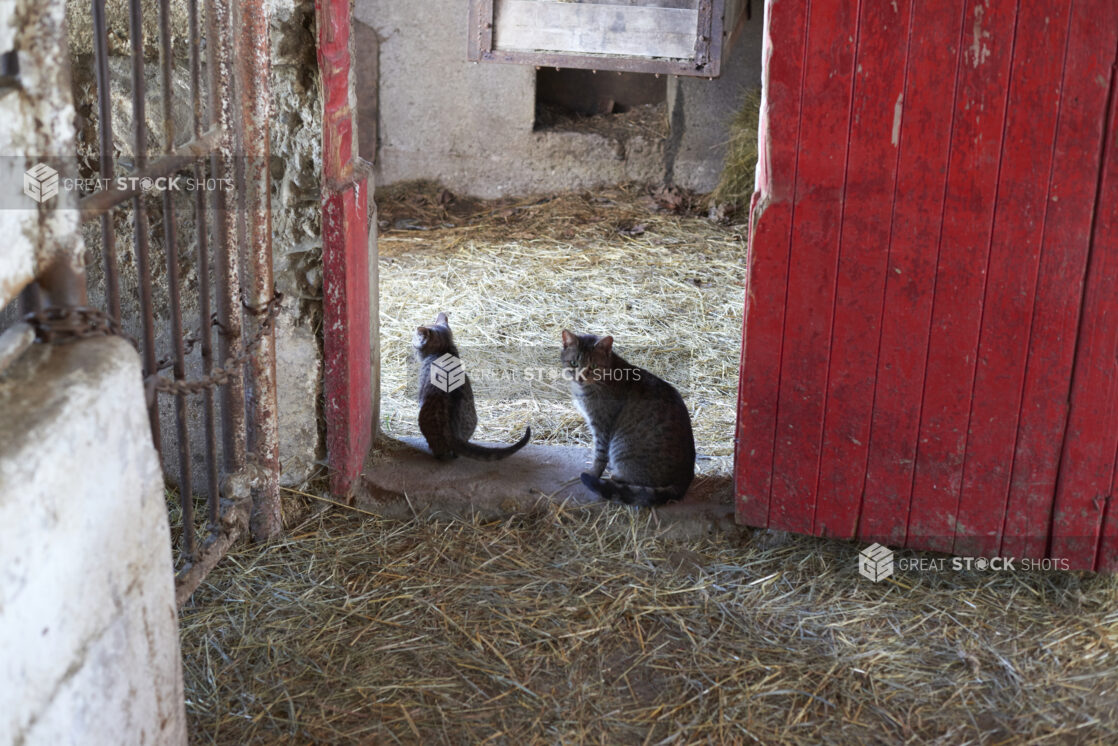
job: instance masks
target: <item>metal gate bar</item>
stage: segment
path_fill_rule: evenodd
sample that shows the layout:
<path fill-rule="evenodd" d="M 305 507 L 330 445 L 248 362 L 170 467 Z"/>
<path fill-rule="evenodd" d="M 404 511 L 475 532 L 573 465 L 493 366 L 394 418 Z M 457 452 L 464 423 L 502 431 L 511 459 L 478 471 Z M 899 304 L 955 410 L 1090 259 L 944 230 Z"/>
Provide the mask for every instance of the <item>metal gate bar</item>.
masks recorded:
<path fill-rule="evenodd" d="M 154 318 L 151 278 L 149 228 L 142 192 L 137 192 L 132 199 L 134 226 L 134 240 L 139 278 L 141 314 L 143 323 L 141 351 L 143 358 L 145 376 L 156 374 L 156 360 Z M 134 131 L 134 161 L 137 174 L 145 174 L 147 162 L 146 103 L 146 84 L 144 73 L 142 13 L 140 0 L 130 0 L 130 32 L 132 71 L 132 95 Z M 155 396 L 148 403 L 153 441 L 157 450 L 162 450 L 159 414 Z M 107 37 L 96 41 L 106 45 L 104 53 L 107 57 Z"/>
<path fill-rule="evenodd" d="M 213 370 L 213 351 L 210 327 L 211 307 L 209 260 L 209 229 L 202 229 L 197 234 L 197 266 L 199 290 L 199 314 L 198 319 L 200 350 L 204 376 L 209 377 Z M 203 131 L 209 128 L 209 110 L 202 101 L 202 72 L 200 30 L 197 0 L 189 0 L 188 7 L 190 86 L 192 100 L 191 113 L 193 136 L 196 141 L 201 139 Z M 207 496 L 219 495 L 217 450 L 215 430 L 215 408 L 213 390 L 208 388 L 203 391 L 203 422 L 206 456 Z M 195 190 L 195 226 L 208 226 L 206 197 L 203 191 Z M 218 525 L 220 509 L 218 499 L 207 499 L 207 519 L 210 526 Z M 199 182 L 206 172 L 201 161 L 196 159 L 192 165 L 192 176 Z"/>
<path fill-rule="evenodd" d="M 99 133 L 99 174 L 102 179 L 111 180 L 114 172 L 112 129 L 112 118 L 108 59 L 104 43 L 97 43 L 107 37 L 104 2 L 95 1 L 92 8 L 93 30 L 95 41 L 94 48 L 100 129 Z M 101 213 L 101 233 L 103 264 L 106 286 L 106 295 L 109 305 L 108 314 L 117 321 L 121 318 L 119 273 L 111 214 Z"/>
<path fill-rule="evenodd" d="M 142 3 L 129 0 L 134 166 L 128 173 L 132 180 L 119 189 L 116 183 L 80 200 L 83 221 L 100 220 L 107 311 L 113 325 L 121 321 L 121 283 L 111 211 L 132 202 L 143 364 L 153 442 L 160 451 L 170 436 L 161 437 L 158 395 L 166 392 L 174 397 L 174 432 L 183 523 L 178 595 L 180 604 L 239 536 L 248 532 L 251 495 L 254 536 L 268 539 L 280 531 L 273 319 L 276 299 L 271 272 L 268 154 L 270 92 L 268 85 L 268 16 L 262 0 L 250 0 L 236 6 L 229 0 L 187 0 L 191 140 L 177 147 L 173 112 L 174 49 L 169 0 L 158 1 L 162 132 L 157 155 L 149 160 L 146 120 Z M 198 328 L 188 343 L 184 320 L 178 249 L 180 234 L 171 190 L 162 192 L 162 231 L 167 273 L 171 355 L 162 363 L 156 352 L 156 317 L 153 299 L 150 227 L 141 179 L 170 176 L 185 170 L 199 183 L 207 177 L 242 189 L 240 201 L 220 189 L 194 191 L 192 208 L 197 232 Z M 108 41 L 105 0 L 92 0 L 93 40 L 99 120 L 99 175 L 110 181 L 115 176 Z M 195 533 L 189 414 L 200 398 L 208 531 L 200 543 Z M 187 354 L 199 344 L 203 380 L 187 381 Z M 244 339 L 244 323 L 255 318 L 251 340 Z M 216 364 L 211 326 L 218 326 Z M 158 375 L 163 367 L 171 367 L 172 381 Z M 203 13 L 207 54 L 202 59 Z M 246 157 L 246 143 L 259 150 L 263 150 Z M 242 293 L 242 271 L 250 293 Z M 238 32 L 234 36 L 234 13 L 238 13 Z M 251 434 L 251 455 L 245 448 Z M 217 430 L 220 421 L 220 455 Z"/>
<path fill-rule="evenodd" d="M 270 302 L 274 294 L 271 243 L 269 115 L 271 107 L 269 30 L 268 17 L 264 0 L 241 0 L 236 7 L 236 76 L 241 86 L 239 98 L 240 112 L 237 131 L 244 165 L 242 196 L 245 221 L 243 246 L 250 251 L 251 277 L 248 294 L 250 305 L 259 308 Z M 282 529 L 278 482 L 279 468 L 275 344 L 273 334 L 260 339 L 249 365 L 252 451 L 261 473 L 254 488 L 251 528 L 256 538 L 275 537 Z M 267 251 L 251 251 L 252 247 L 268 247 Z"/>
<path fill-rule="evenodd" d="M 183 380 L 185 376 L 185 343 L 183 331 L 175 213 L 170 190 L 165 190 L 162 195 L 164 245 L 169 289 L 171 320 L 171 339 L 173 347 L 173 373 L 175 380 Z M 190 561 L 196 556 L 196 545 L 194 533 L 193 488 L 186 393 L 174 393 L 180 476 L 179 485 L 184 527 L 183 540 L 183 552 Z M 171 95 L 172 87 L 173 41 L 171 36 L 169 0 L 160 0 L 159 5 L 163 131 L 163 151 L 166 156 L 174 150 L 174 126 Z M 207 499 L 212 502 L 217 493 L 211 493 Z M 204 224 L 198 231 L 199 235 L 205 232 Z M 135 6 L 139 0 L 133 0 Z"/>

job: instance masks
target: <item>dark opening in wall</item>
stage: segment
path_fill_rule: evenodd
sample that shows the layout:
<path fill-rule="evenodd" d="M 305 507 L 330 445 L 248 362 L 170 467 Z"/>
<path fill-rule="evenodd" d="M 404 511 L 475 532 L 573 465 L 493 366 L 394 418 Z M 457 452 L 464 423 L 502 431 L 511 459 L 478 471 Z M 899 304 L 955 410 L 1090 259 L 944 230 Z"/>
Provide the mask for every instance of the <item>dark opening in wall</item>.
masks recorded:
<path fill-rule="evenodd" d="M 667 93 L 667 77 L 638 73 L 594 72 L 589 70 L 544 68 L 537 71 L 535 129 L 579 130 L 612 129 L 620 119 L 641 124 L 643 128 L 657 130 L 657 134 L 667 135 L 666 101 Z"/>

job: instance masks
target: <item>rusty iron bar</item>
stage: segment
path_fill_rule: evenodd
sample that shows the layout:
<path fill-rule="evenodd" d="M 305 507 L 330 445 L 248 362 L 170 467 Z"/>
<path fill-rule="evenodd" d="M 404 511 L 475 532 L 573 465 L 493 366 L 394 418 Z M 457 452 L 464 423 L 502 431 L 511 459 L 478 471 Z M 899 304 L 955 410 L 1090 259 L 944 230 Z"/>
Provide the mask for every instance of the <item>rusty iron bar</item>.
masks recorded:
<path fill-rule="evenodd" d="M 229 0 L 205 0 L 211 115 L 215 128 L 220 134 L 216 150 L 211 157 L 211 168 L 214 176 L 236 184 L 236 165 L 234 157 L 233 106 L 233 31 Z M 239 355 L 242 349 L 242 314 L 240 304 L 240 282 L 237 249 L 238 227 L 235 223 L 228 196 L 222 189 L 212 191 L 215 228 L 215 248 L 217 319 L 221 332 L 218 336 L 218 354 L 221 362 Z M 226 473 L 240 472 L 245 465 L 246 447 L 246 417 L 244 384 L 242 378 L 235 378 L 221 388 L 219 402 L 222 436 L 223 467 Z"/>
<path fill-rule="evenodd" d="M 183 333 L 181 291 L 179 274 L 175 209 L 172 192 L 165 189 L 162 194 L 162 220 L 171 322 L 171 340 L 173 348 L 173 375 L 176 380 L 185 380 L 185 343 Z M 179 393 L 174 396 L 180 481 L 179 488 L 183 517 L 183 553 L 188 560 L 194 558 L 196 550 L 193 502 L 193 484 L 186 394 Z M 159 31 L 160 43 L 163 133 L 162 151 L 166 156 L 174 151 L 173 90 L 172 86 L 173 42 L 171 34 L 169 0 L 159 0 Z"/>
<path fill-rule="evenodd" d="M 147 214 L 142 195 L 133 196 L 134 226 L 134 240 L 139 278 L 142 336 L 143 373 L 145 377 L 156 372 L 157 364 L 155 344 L 154 316 Z M 130 0 L 130 35 L 132 58 L 133 108 L 135 161 L 138 169 L 142 171 L 147 165 L 146 109 L 145 105 L 146 85 L 144 74 L 142 11 L 142 0 Z M 158 402 L 154 399 L 147 405 L 154 447 L 161 452 L 161 444 Z"/>
<path fill-rule="evenodd" d="M 80 200 L 79 207 L 83 221 L 104 215 L 122 203 L 146 193 L 138 184 L 139 180 L 145 177 L 153 179 L 170 176 L 183 169 L 188 168 L 200 158 L 209 155 L 219 143 L 222 134 L 215 130 L 211 130 L 178 147 L 172 154 L 158 158 L 142 168 L 133 169 L 128 176 L 138 185 L 119 190 L 114 184 L 112 188 L 100 190 Z"/>
<path fill-rule="evenodd" d="M 241 527 L 212 532 L 203 542 L 196 559 L 186 566 L 176 575 L 175 582 L 176 607 L 181 608 L 186 602 L 208 574 L 229 551 L 245 532 Z"/>
<path fill-rule="evenodd" d="M 207 202 L 204 191 L 198 188 L 194 194 L 194 201 L 197 249 L 197 266 L 199 293 L 199 333 L 203 375 L 210 376 L 214 366 L 211 327 L 211 312 Z M 212 388 L 203 390 L 203 420 L 207 485 L 208 528 L 211 533 L 219 531 L 220 499 L 214 397 Z M 196 141 L 209 126 L 208 113 L 203 104 L 201 82 L 201 32 L 198 13 L 198 0 L 189 0 L 188 9 L 190 83 L 192 110 L 192 129 Z M 200 159 L 193 163 L 193 178 L 199 183 L 206 173 Z"/>
<path fill-rule="evenodd" d="M 229 503 L 221 515 L 220 524 L 203 542 L 196 558 L 177 573 L 175 580 L 176 607 L 181 608 L 208 573 L 241 537 L 247 534 L 249 521 L 246 500 Z M 243 481 L 235 478 L 229 481 Z"/>
<path fill-rule="evenodd" d="M 105 0 L 92 0 L 92 12 L 94 41 L 95 69 L 98 93 L 99 140 L 100 154 L 99 174 L 102 179 L 111 179 L 113 175 L 113 142 L 111 96 L 108 61 L 108 43 L 105 13 Z M 119 274 L 116 252 L 116 244 L 111 215 L 106 212 L 100 218 L 103 264 L 106 286 L 105 296 L 108 302 L 110 316 L 119 321 L 121 317 Z"/>
<path fill-rule="evenodd" d="M 237 137 L 243 165 L 243 251 L 248 255 L 246 265 L 250 272 L 248 304 L 260 308 L 271 302 L 275 293 L 272 266 L 269 147 L 271 104 L 270 83 L 269 14 L 265 0 L 243 0 L 236 4 L 237 35 L 235 41 L 236 78 L 239 84 L 238 97 Z M 252 452 L 260 474 L 253 487 L 253 503 L 250 524 L 253 539 L 260 541 L 275 538 L 283 531 L 278 479 L 279 471 L 275 340 L 273 327 L 252 349 L 248 369 L 250 388 Z"/>

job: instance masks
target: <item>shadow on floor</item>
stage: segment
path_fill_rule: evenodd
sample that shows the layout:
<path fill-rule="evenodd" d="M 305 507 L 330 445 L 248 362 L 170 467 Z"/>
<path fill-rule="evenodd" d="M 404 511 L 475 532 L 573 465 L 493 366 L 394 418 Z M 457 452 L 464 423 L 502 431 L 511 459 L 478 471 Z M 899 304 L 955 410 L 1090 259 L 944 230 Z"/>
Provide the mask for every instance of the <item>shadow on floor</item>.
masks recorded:
<path fill-rule="evenodd" d="M 353 496 L 357 507 L 381 515 L 400 518 L 416 514 L 495 518 L 536 508 L 543 501 L 593 509 L 606 504 L 582 486 L 578 475 L 588 467 L 586 448 L 529 444 L 514 455 L 499 461 L 478 461 L 461 457 L 445 463 L 433 458 L 420 438 L 380 439 Z M 671 535 L 694 536 L 716 531 L 735 530 L 732 481 L 728 475 L 699 475 L 683 500 L 652 509 Z"/>

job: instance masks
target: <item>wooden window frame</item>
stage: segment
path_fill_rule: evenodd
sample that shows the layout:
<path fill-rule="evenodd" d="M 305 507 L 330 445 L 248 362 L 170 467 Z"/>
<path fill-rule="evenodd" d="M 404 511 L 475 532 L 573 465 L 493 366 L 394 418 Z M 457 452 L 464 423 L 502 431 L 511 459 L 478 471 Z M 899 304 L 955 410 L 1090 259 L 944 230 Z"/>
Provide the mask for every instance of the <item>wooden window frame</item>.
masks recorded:
<path fill-rule="evenodd" d="M 687 59 L 642 57 L 602 54 L 586 54 L 550 51 L 496 50 L 494 44 L 495 0 L 469 0 L 468 60 L 478 62 L 492 62 L 533 65 L 539 67 L 573 68 L 610 71 L 650 73 L 713 78 L 719 76 L 724 44 L 724 10 L 729 5 L 744 13 L 745 3 L 732 0 L 699 0 L 697 33 L 694 55 Z"/>

